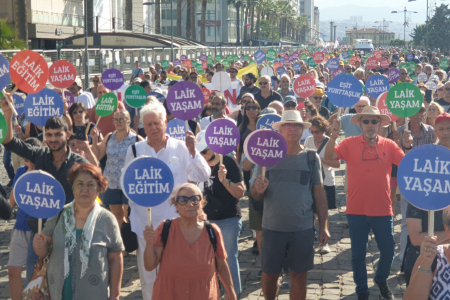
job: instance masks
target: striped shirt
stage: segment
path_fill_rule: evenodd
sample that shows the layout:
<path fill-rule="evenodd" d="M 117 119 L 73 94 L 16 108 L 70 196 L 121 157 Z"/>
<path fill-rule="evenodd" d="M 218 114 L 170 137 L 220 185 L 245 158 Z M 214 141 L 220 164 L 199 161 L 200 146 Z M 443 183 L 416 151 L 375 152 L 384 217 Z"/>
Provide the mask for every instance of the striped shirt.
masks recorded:
<path fill-rule="evenodd" d="M 413 138 L 412 148 L 414 148 L 421 145 L 428 144 L 433 144 L 435 135 L 434 129 L 431 125 L 423 124 L 422 122 L 420 129 L 420 134 L 417 138 L 412 131 L 411 133 Z M 403 140 L 403 134 L 405 129 L 405 125 L 401 125 L 403 126 L 398 127 L 398 131 L 401 135 L 400 144 L 401 142 L 401 147 L 404 151 Z M 411 130 L 410 123 L 408 125 L 408 130 Z"/>

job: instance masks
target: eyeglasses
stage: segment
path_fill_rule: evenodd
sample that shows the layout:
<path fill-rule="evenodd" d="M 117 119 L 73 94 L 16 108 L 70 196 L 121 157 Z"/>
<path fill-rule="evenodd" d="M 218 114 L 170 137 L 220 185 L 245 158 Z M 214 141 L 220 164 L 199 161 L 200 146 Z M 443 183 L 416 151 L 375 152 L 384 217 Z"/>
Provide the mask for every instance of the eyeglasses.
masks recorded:
<path fill-rule="evenodd" d="M 197 77 L 190 77 L 191 80 L 197 80 L 199 78 Z"/>
<path fill-rule="evenodd" d="M 73 112 L 74 116 L 76 114 L 83 114 L 84 112 L 84 110 L 77 110 L 79 111 L 75 111 Z"/>
<path fill-rule="evenodd" d="M 259 108 L 255 106 L 249 106 L 244 109 L 248 110 L 258 110 Z"/>
<path fill-rule="evenodd" d="M 304 126 L 302 124 L 298 124 L 288 123 L 287 124 L 283 124 L 281 127 L 291 128 L 300 129 Z"/>
<path fill-rule="evenodd" d="M 204 155 L 206 155 L 209 150 L 208 148 L 205 149 L 200 152 L 200 153 Z"/>
<path fill-rule="evenodd" d="M 407 75 L 407 73 L 401 73 L 401 75 Z"/>
<path fill-rule="evenodd" d="M 285 104 L 284 107 L 287 108 L 293 108 L 297 107 L 297 104 L 293 103 L 288 103 L 290 104 Z"/>
<path fill-rule="evenodd" d="M 313 97 L 313 99 L 318 100 L 322 99 L 322 97 Z"/>
<path fill-rule="evenodd" d="M 376 143 L 376 156 L 374 159 L 373 157 L 371 158 L 364 157 L 364 156 L 366 152 L 366 148 L 367 150 L 368 146 L 364 147 L 362 154 L 362 161 L 370 161 L 377 160 L 381 163 L 378 152 L 378 146 Z M 368 149 L 366 156 L 368 156 L 372 154 L 373 153 L 369 150 Z"/>
<path fill-rule="evenodd" d="M 320 134 L 323 132 L 319 130 L 315 131 L 309 130 L 311 134 Z"/>
<path fill-rule="evenodd" d="M 100 81 L 98 80 L 93 80 L 93 83 L 98 83 Z"/>
<path fill-rule="evenodd" d="M 362 123 L 366 125 L 368 125 L 370 123 L 374 125 L 378 124 L 380 121 L 381 120 L 373 119 L 371 120 L 362 120 Z"/>
<path fill-rule="evenodd" d="M 118 119 L 113 119 L 113 124 L 116 123 L 122 123 L 126 121 L 128 119 L 122 118 Z"/>
<path fill-rule="evenodd" d="M 229 73 L 239 73 L 236 71 L 229 71 Z"/>
<path fill-rule="evenodd" d="M 438 91 L 445 91 L 443 90 L 445 89 L 442 88 L 438 89 Z"/>
<path fill-rule="evenodd" d="M 267 82 L 260 82 L 260 85 L 267 85 L 269 83 Z"/>
<path fill-rule="evenodd" d="M 199 204 L 202 198 L 200 195 L 194 195 L 189 197 L 185 196 L 178 196 L 176 200 L 176 201 L 179 205 L 184 206 L 189 202 L 187 201 L 191 201 L 193 205 L 195 205 Z"/>
<path fill-rule="evenodd" d="M 362 109 L 367 106 L 365 105 L 357 105 L 359 106 L 355 106 L 355 108 Z"/>

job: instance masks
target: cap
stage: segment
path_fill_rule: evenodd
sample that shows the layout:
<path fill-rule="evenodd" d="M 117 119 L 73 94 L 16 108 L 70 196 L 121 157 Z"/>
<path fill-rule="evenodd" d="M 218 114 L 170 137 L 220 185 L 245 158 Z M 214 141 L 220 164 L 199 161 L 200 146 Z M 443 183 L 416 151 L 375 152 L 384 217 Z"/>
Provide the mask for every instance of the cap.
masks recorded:
<path fill-rule="evenodd" d="M 76 76 L 75 83 L 78 87 L 82 88 L 82 83 L 81 78 L 77 77 Z"/>
<path fill-rule="evenodd" d="M 284 97 L 284 102 L 283 102 L 284 104 L 288 102 L 293 102 L 297 104 L 297 99 L 293 96 L 289 95 Z"/>
<path fill-rule="evenodd" d="M 438 116 L 435 121 L 435 125 L 436 125 L 441 122 L 446 121 L 450 121 L 450 113 L 445 112 L 439 115 Z"/>
<path fill-rule="evenodd" d="M 324 95 L 324 93 L 322 89 L 318 88 L 317 87 L 313 95 Z"/>
<path fill-rule="evenodd" d="M 138 83 L 142 82 L 142 79 L 139 77 L 137 77 L 133 79 L 132 83 L 135 84 L 133 83 Z"/>
<path fill-rule="evenodd" d="M 231 70 L 232 69 L 236 70 L 236 72 L 238 72 L 238 68 L 231 66 L 227 69 Z"/>
<path fill-rule="evenodd" d="M 339 64 L 339 66 L 344 66 L 344 62 L 342 61 L 340 61 Z"/>

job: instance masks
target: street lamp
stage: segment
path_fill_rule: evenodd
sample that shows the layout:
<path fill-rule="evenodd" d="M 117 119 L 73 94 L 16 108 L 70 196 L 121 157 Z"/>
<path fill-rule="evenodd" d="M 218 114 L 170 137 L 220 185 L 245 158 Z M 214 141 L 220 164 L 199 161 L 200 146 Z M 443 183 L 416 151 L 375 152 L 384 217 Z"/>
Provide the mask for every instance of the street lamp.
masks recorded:
<path fill-rule="evenodd" d="M 243 53 L 243 36 L 241 39 L 241 53 Z M 237 22 L 237 20 L 232 20 L 229 18 L 228 17 L 226 21 L 229 22 Z M 241 25 L 239 31 L 244 25 L 244 20 L 242 20 L 242 27 Z"/>
<path fill-rule="evenodd" d="M 419 12 L 413 11 L 408 11 L 405 6 L 403 13 L 404 11 L 404 42 L 406 47 L 406 24 L 407 26 L 406 17 L 406 12 L 417 13 Z M 393 11 L 390 13 L 401 13 L 402 11 Z M 410 0 L 409 1 L 410 3 Z"/>
<path fill-rule="evenodd" d="M 173 0 L 170 0 L 170 4 L 171 18 L 171 61 L 175 60 L 174 59 L 173 39 Z M 154 2 L 144 2 L 143 5 L 152 5 L 157 4 Z"/>

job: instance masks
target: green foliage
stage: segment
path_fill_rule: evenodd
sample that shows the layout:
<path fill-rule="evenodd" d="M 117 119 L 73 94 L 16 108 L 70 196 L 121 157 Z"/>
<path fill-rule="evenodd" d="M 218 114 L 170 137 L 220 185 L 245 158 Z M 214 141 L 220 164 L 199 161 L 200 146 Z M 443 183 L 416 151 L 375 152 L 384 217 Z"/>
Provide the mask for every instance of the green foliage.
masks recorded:
<path fill-rule="evenodd" d="M 265 39 L 269 40 L 273 40 L 278 41 L 279 39 L 279 35 L 278 28 L 271 23 L 270 21 L 266 20 L 261 20 L 260 23 L 260 33 Z"/>
<path fill-rule="evenodd" d="M 409 35 L 413 38 L 412 44 L 416 46 L 422 46 L 425 44 L 426 30 L 426 25 L 424 24 L 420 24 L 422 25 L 418 25 L 414 28 L 413 29 L 413 33 Z"/>
<path fill-rule="evenodd" d="M 394 46 L 401 47 L 405 45 L 405 41 L 400 39 L 393 39 L 395 40 L 390 40 L 389 42 L 389 46 Z"/>
<path fill-rule="evenodd" d="M 0 49 L 4 50 L 7 49 L 27 49 L 27 47 L 26 42 L 17 38 L 17 33 L 14 27 L 8 23 L 6 19 L 0 19 Z"/>

